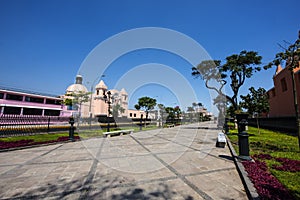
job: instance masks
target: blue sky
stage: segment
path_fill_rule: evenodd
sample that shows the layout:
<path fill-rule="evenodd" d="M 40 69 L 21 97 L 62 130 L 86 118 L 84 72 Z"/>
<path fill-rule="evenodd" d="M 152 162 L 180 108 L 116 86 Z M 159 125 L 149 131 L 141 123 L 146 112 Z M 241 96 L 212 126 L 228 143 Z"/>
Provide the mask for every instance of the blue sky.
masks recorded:
<path fill-rule="evenodd" d="M 99 43 L 116 34 L 131 29 L 145 27 L 159 27 L 171 29 L 182 33 L 190 37 L 202 45 L 212 58 L 223 60 L 228 56 L 243 50 L 251 50 L 258 51 L 263 58 L 263 63 L 269 62 L 280 49 L 278 43 L 285 45 L 284 40 L 294 42 L 300 29 L 299 10 L 300 2 L 296 0 L 276 1 L 267 0 L 263 1 L 256 0 L 246 2 L 229 0 L 209 1 L 166 1 L 126 0 L 122 1 L 44 0 L 0 0 L 0 64 L 1 68 L 0 85 L 55 94 L 63 94 L 67 86 L 73 83 L 76 75 L 85 58 Z M 104 80 L 109 87 L 113 87 L 120 77 L 135 66 L 147 63 L 160 63 L 170 66 L 182 74 L 190 83 L 196 92 L 199 101 L 204 103 L 208 108 L 211 104 L 208 92 L 205 88 L 202 81 L 193 79 L 190 75 L 191 71 L 188 63 L 180 58 L 169 53 L 155 50 L 141 50 L 121 57 L 117 60 L 107 69 Z M 166 88 L 154 84 L 140 88 L 133 94 L 130 103 L 131 108 L 138 97 L 145 95 L 156 97 L 162 103 L 172 106 L 177 103 L 176 95 Z M 273 86 L 272 78 L 275 68 L 254 75 L 243 87 L 240 94 L 246 94 L 249 87 L 263 87 L 268 90 Z M 184 108 L 193 102 L 184 102 Z M 181 86 L 175 80 L 175 85 Z"/>

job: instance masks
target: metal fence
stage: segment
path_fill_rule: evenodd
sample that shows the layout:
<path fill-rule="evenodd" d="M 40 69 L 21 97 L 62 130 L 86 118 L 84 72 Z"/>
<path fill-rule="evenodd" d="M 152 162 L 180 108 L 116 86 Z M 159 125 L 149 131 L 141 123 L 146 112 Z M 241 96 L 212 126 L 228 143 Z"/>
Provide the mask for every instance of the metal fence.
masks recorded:
<path fill-rule="evenodd" d="M 3 114 L 1 115 L 0 116 L 0 137 L 14 136 L 19 135 L 27 135 L 46 132 L 61 131 L 65 131 L 69 129 L 69 117 L 47 116 L 25 115 L 24 116 L 7 114 Z"/>
<path fill-rule="evenodd" d="M 260 127 L 272 130 L 281 131 L 291 133 L 296 133 L 297 129 L 296 122 L 296 117 L 271 117 L 269 118 L 258 118 L 258 122 Z M 257 127 L 257 119 L 255 118 L 249 118 L 248 121 L 249 125 Z"/>

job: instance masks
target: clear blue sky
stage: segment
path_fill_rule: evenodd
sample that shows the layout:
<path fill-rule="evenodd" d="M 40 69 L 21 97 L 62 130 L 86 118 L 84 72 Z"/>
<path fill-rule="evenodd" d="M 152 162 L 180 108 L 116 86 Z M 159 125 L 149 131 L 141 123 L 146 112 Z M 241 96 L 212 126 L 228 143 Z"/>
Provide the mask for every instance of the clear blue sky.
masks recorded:
<path fill-rule="evenodd" d="M 171 29 L 182 33 L 192 38 L 202 45 L 212 58 L 223 60 L 231 54 L 238 53 L 242 50 L 251 50 L 258 51 L 263 58 L 263 63 L 269 62 L 280 49 L 277 43 L 284 44 L 283 40 L 294 42 L 300 29 L 299 10 L 300 4 L 299 0 L 274 1 L 268 0 L 264 1 L 258 0 L 245 2 L 236 0 L 202 1 L 171 1 L 121 0 L 117 1 L 49 0 L 0 0 L 0 64 L 1 68 L 0 85 L 55 94 L 63 94 L 67 86 L 73 83 L 80 66 L 86 57 L 99 43 L 112 36 L 126 30 L 143 27 L 161 27 Z M 125 56 L 115 61 L 108 70 L 104 79 L 109 87 L 113 87 L 122 74 L 133 67 L 146 63 L 161 63 L 173 67 L 187 78 L 197 93 L 198 99 L 208 107 L 210 103 L 207 91 L 200 80 L 194 80 L 190 75 L 191 71 L 187 63 L 165 52 L 150 50 Z M 134 104 L 136 99 L 142 95 L 157 96 L 160 102 L 172 106 L 177 102 L 174 94 L 163 87 L 148 85 L 137 90 L 130 102 L 130 108 Z M 263 87 L 268 90 L 273 86 L 272 78 L 275 68 L 255 74 L 243 87 L 240 94 L 246 94 L 249 87 Z M 120 71 L 118 65 L 126 66 Z M 184 108 L 191 102 L 185 102 Z"/>

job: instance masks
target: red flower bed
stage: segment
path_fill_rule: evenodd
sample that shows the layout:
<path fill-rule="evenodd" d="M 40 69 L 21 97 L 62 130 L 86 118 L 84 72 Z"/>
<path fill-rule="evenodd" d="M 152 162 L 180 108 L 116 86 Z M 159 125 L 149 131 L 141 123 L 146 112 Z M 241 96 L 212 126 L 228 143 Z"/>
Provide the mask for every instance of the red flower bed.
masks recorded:
<path fill-rule="evenodd" d="M 34 140 L 23 140 L 10 142 L 6 142 L 0 141 L 0 149 L 7 149 L 21 147 L 34 145 L 43 144 L 53 143 L 60 142 L 68 141 L 69 139 L 69 137 L 67 136 L 62 136 L 64 137 L 60 137 L 56 140 L 52 140 L 43 142 L 34 142 Z M 74 136 L 75 141 L 80 139 L 79 136 Z"/>
<path fill-rule="evenodd" d="M 282 171 L 295 172 L 299 172 L 300 170 L 300 161 L 296 160 L 292 160 L 285 158 L 276 158 L 274 159 L 282 164 L 281 166 L 273 165 L 272 168 L 278 170 Z"/>
<path fill-rule="evenodd" d="M 274 165 L 271 167 L 274 169 L 285 171 L 295 172 L 300 171 L 299 169 L 300 165 L 299 161 L 295 160 L 291 160 L 286 158 L 274 158 L 268 154 L 262 154 L 253 156 L 255 162 L 247 161 L 242 162 L 247 172 L 249 177 L 252 181 L 261 199 L 272 199 L 279 200 L 283 199 L 288 200 L 293 200 L 294 198 L 282 184 L 269 172 L 266 164 L 263 160 L 269 160 L 274 159 L 282 164 L 282 166 Z"/>
<path fill-rule="evenodd" d="M 294 199 L 289 193 L 285 187 L 273 176 L 267 171 L 267 167 L 265 163 L 261 161 L 257 160 L 255 162 L 247 161 L 243 162 L 244 167 L 247 172 L 249 177 L 252 181 L 259 195 L 262 200 L 266 199 L 279 200 L 285 199 L 286 200 L 292 200 Z"/>

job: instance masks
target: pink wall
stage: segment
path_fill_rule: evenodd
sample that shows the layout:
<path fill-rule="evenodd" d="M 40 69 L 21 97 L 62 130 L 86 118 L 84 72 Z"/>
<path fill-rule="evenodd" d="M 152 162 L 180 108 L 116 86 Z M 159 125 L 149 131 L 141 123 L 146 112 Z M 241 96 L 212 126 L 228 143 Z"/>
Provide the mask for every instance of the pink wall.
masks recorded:
<path fill-rule="evenodd" d="M 271 91 L 272 89 L 268 91 L 270 108 L 269 115 L 270 117 L 289 116 L 295 116 L 294 104 L 294 100 L 292 87 L 292 83 L 291 72 L 286 68 L 284 68 L 273 77 L 274 86 L 275 92 L 275 96 L 273 96 Z M 299 104 L 300 98 L 300 76 L 298 72 L 300 72 L 300 68 L 298 68 L 294 70 L 295 79 L 297 91 L 297 97 Z M 286 81 L 287 90 L 283 91 L 281 80 L 284 78 Z"/>
<path fill-rule="evenodd" d="M 67 107 L 63 105 L 47 104 L 46 103 L 46 99 L 53 100 L 57 100 L 59 101 L 63 99 L 53 97 L 49 97 L 40 95 L 36 95 L 27 93 L 4 90 L 1 90 L 0 92 L 5 94 L 3 99 L 0 99 L 0 107 L 4 108 L 5 110 L 5 107 L 13 107 L 34 108 L 46 110 L 55 110 L 62 111 L 61 114 L 61 116 L 69 116 L 73 113 L 69 114 L 71 113 L 67 111 Z M 23 97 L 23 100 L 21 101 L 13 100 L 9 100 L 5 99 L 5 98 L 7 94 L 11 94 L 18 95 Z M 43 103 L 31 102 L 29 102 L 25 101 L 25 96 L 30 97 L 39 98 L 43 99 Z"/>

